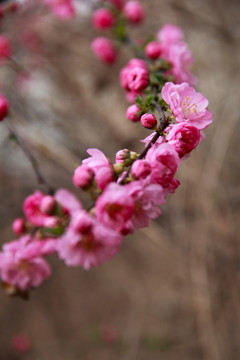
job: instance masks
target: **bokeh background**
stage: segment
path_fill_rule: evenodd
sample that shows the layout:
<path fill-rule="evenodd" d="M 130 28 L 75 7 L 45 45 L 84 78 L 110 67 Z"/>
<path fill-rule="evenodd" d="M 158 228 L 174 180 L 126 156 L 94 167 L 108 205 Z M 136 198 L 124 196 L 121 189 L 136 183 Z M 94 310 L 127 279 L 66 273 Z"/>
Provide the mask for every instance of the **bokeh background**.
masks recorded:
<path fill-rule="evenodd" d="M 147 12 L 146 22 L 140 27 L 131 29 L 132 36 L 147 36 L 156 32 L 164 23 L 171 22 L 182 27 L 195 59 L 194 72 L 200 79 L 197 88 L 208 98 L 215 121 L 206 132 L 206 138 L 177 171 L 181 186 L 162 208 L 162 214 L 158 221 L 152 222 L 149 228 L 137 231 L 133 236 L 128 236 L 117 256 L 102 266 L 86 272 L 80 268 L 68 268 L 54 257 L 51 261 L 54 275 L 32 294 L 29 301 L 8 297 L 0 290 L 0 359 L 59 360 L 240 360 L 240 167 L 239 154 L 240 132 L 240 2 L 232 0 L 141 0 Z M 133 124 L 125 119 L 126 102 L 117 80 L 119 71 L 132 55 L 130 48 L 122 51 L 117 64 L 109 68 L 98 62 L 88 48 L 95 34 L 85 10 L 74 21 L 62 22 L 45 13 L 44 20 L 38 21 L 39 8 L 32 6 L 29 10 L 12 15 L 1 23 L 1 31 L 8 33 L 13 42 L 16 63 L 0 67 L 1 89 L 11 102 L 10 122 L 19 132 L 38 159 L 42 171 L 54 187 L 66 187 L 77 193 L 70 179 L 74 169 L 86 155 L 86 147 L 98 147 L 111 158 L 121 148 L 141 150 L 142 145 L 138 142 L 149 133 L 138 124 Z M 21 209 L 24 198 L 39 186 L 28 162 L 22 153 L 8 138 L 3 122 L 0 128 L 0 219 L 1 243 L 14 239 L 10 223 L 23 214 Z M 17 353 L 10 344 L 18 333 L 30 340 L 30 349 L 24 354 Z M 35 69 L 30 83 L 27 78 L 29 68 Z M 26 39 L 31 49 L 21 45 L 22 37 Z M 86 205 L 88 199 L 79 192 L 78 195 Z"/>

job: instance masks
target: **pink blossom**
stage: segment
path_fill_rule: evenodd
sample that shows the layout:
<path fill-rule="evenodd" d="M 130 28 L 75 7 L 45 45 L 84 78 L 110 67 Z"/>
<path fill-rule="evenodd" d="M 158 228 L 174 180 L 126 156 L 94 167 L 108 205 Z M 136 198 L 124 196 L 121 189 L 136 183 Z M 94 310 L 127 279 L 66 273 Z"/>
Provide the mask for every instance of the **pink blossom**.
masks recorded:
<path fill-rule="evenodd" d="M 157 125 L 157 121 L 155 115 L 150 113 L 145 113 L 147 114 L 142 115 L 140 120 L 141 120 L 142 125 L 146 128 L 148 129 L 152 129 L 153 128 Z"/>
<path fill-rule="evenodd" d="M 133 213 L 134 207 L 133 201 L 129 195 L 125 187 L 115 183 L 112 183 L 107 186 L 105 190 L 99 197 L 96 202 L 95 214 L 98 221 L 102 224 L 115 230 L 120 231 L 124 228 L 125 224 L 130 220 Z"/>
<path fill-rule="evenodd" d="M 136 58 L 132 58 L 125 67 L 121 69 L 119 77 L 120 83 L 123 88 L 128 91 L 132 93 L 132 92 L 136 94 L 134 97 L 135 98 L 131 101 L 129 102 L 133 102 L 140 90 L 136 91 L 137 90 L 132 91 L 130 90 L 129 85 L 129 78 L 128 78 L 130 71 L 134 69 L 135 68 L 141 68 L 148 72 L 147 64 L 143 60 Z M 133 94 L 132 97 L 133 98 Z"/>
<path fill-rule="evenodd" d="M 130 151 L 127 149 L 124 149 L 120 150 L 116 153 L 115 162 L 118 163 L 124 163 L 124 161 L 130 158 Z"/>
<path fill-rule="evenodd" d="M 9 108 L 8 103 L 8 102 L 4 96 L 0 94 L 0 121 L 5 120 L 3 119 L 7 116 Z"/>
<path fill-rule="evenodd" d="M 212 121 L 212 115 L 208 108 L 208 101 L 200 92 L 196 92 L 194 88 L 190 87 L 188 83 L 183 83 L 179 85 L 176 85 L 171 82 L 167 82 L 164 86 L 162 90 L 162 96 L 166 103 L 170 105 L 170 109 L 178 122 L 186 122 L 196 127 L 200 130 L 204 129 L 209 126 Z"/>
<path fill-rule="evenodd" d="M 139 228 L 148 227 L 150 219 L 156 219 L 161 213 L 159 206 L 160 205 L 165 203 L 165 193 L 161 185 L 155 184 L 151 184 L 144 186 L 144 183 L 141 181 L 134 181 L 126 185 L 127 191 L 134 201 L 134 214 L 132 220 L 134 227 Z"/>
<path fill-rule="evenodd" d="M 33 252 L 29 252 L 29 246 L 28 248 L 29 239 L 28 235 L 19 239 L 19 240 L 8 243 L 3 246 L 3 252 L 0 253 L 0 269 L 2 281 L 19 289 L 23 291 L 26 291 L 32 287 L 36 287 L 40 285 L 46 278 L 50 276 L 51 271 L 50 267 L 46 261 L 42 257 L 38 256 Z"/>
<path fill-rule="evenodd" d="M 107 64 L 113 64 L 115 61 L 117 57 L 117 52 L 112 41 L 110 39 L 102 37 L 98 37 L 94 39 L 91 45 L 91 47 L 95 55 L 102 61 Z"/>
<path fill-rule="evenodd" d="M 23 205 L 23 210 L 28 221 L 34 225 L 40 227 L 44 226 L 47 227 L 53 227 L 57 226 L 59 222 L 59 218 L 54 215 L 54 210 L 56 201 L 61 205 L 66 215 L 72 216 L 73 213 L 81 209 L 81 204 L 72 193 L 65 189 L 60 189 L 55 193 L 54 197 L 46 197 L 41 191 L 36 191 L 31 195 L 26 198 Z"/>
<path fill-rule="evenodd" d="M 75 14 L 75 9 L 72 0 L 43 0 L 50 8 L 53 14 L 62 19 L 68 20 L 68 19 L 72 18 Z"/>
<path fill-rule="evenodd" d="M 161 47 L 159 43 L 160 42 L 154 41 L 148 43 L 145 49 L 145 54 L 151 59 L 156 59 L 160 56 L 161 52 Z"/>
<path fill-rule="evenodd" d="M 172 187 L 171 183 L 177 170 L 178 166 L 180 163 L 180 159 L 178 154 L 172 146 L 167 143 L 163 143 L 159 145 L 153 145 L 151 149 L 147 152 L 146 159 L 150 164 L 152 169 L 149 179 L 150 183 L 156 183 L 162 185 L 165 190 L 168 191 L 169 186 Z"/>
<path fill-rule="evenodd" d="M 101 8 L 97 10 L 96 10 L 93 15 L 93 24 L 95 28 L 99 30 L 103 29 L 107 29 L 112 27 L 114 23 L 114 18 L 112 13 L 109 9 L 105 8 Z"/>
<path fill-rule="evenodd" d="M 145 179 L 151 172 L 151 167 L 149 163 L 146 160 L 140 159 L 134 162 L 131 169 L 131 173 L 135 178 L 140 179 Z"/>
<path fill-rule="evenodd" d="M 102 190 L 112 181 L 113 181 L 113 169 L 111 164 L 109 160 L 104 154 L 103 152 L 98 149 L 94 148 L 91 148 L 86 151 L 88 152 L 87 153 L 92 156 L 88 158 L 83 160 L 82 163 L 92 169 L 94 173 L 96 182 L 98 187 Z"/>
<path fill-rule="evenodd" d="M 162 56 L 168 61 L 172 64 L 172 68 L 170 71 L 173 75 L 176 83 L 180 84 L 183 82 L 187 82 L 191 85 L 195 85 L 197 81 L 196 77 L 191 73 L 191 68 L 193 63 L 193 59 L 192 54 L 188 47 L 188 45 L 184 42 L 178 42 L 178 43 L 171 45 L 167 50 L 163 51 Z"/>
<path fill-rule="evenodd" d="M 181 158 L 185 155 L 191 152 L 198 144 L 200 140 L 200 133 L 199 129 L 189 123 L 181 122 L 182 123 L 172 125 L 167 129 L 166 130 L 167 134 L 166 139 L 170 145 L 172 145 L 178 153 L 179 157 Z"/>
<path fill-rule="evenodd" d="M 187 82 L 192 85 L 196 85 L 196 79 L 190 71 L 193 63 L 193 59 L 192 54 L 187 45 L 183 40 L 183 33 L 180 28 L 170 24 L 167 24 L 159 31 L 158 35 L 158 39 L 160 43 L 161 49 L 161 56 L 171 64 L 172 68 L 169 72 L 169 74 L 173 74 L 175 82 L 180 84 L 183 82 Z"/>
<path fill-rule="evenodd" d="M 130 121 L 135 122 L 139 121 L 141 116 L 141 108 L 135 104 L 134 104 L 129 107 L 128 108 L 126 112 L 126 116 Z"/>
<path fill-rule="evenodd" d="M 144 10 L 142 6 L 139 2 L 134 0 L 129 0 L 125 5 L 123 9 L 123 12 L 128 21 L 129 21 L 132 23 L 140 23 L 144 18 L 145 14 Z"/>
<path fill-rule="evenodd" d="M 119 249 L 123 237 L 117 232 L 106 227 L 92 219 L 88 213 L 83 210 L 81 213 L 75 214 L 66 232 L 60 239 L 58 245 L 58 251 L 59 257 L 65 261 L 66 265 L 71 266 L 82 266 L 86 271 L 90 268 L 101 264 L 114 256 Z"/>
<path fill-rule="evenodd" d="M 40 209 L 41 203 L 44 197 L 43 193 L 39 191 L 35 191 L 34 194 L 28 196 L 25 200 L 23 206 L 23 210 L 26 217 L 33 225 L 38 226 L 44 226 L 44 223 L 48 216 L 42 213 Z"/>
<path fill-rule="evenodd" d="M 22 235 L 26 230 L 25 222 L 24 219 L 20 218 L 16 218 L 18 219 L 15 219 L 12 225 L 13 232 L 17 235 Z"/>
<path fill-rule="evenodd" d="M 141 67 L 135 67 L 129 71 L 128 76 L 128 86 L 130 90 L 135 91 L 140 91 L 144 89 L 148 86 L 149 82 L 149 75 L 148 70 L 145 69 Z"/>
<path fill-rule="evenodd" d="M 73 182 L 75 186 L 81 189 L 85 189 L 89 187 L 92 183 L 93 177 L 94 177 L 94 173 L 92 169 L 90 167 L 83 165 L 81 165 L 75 169 L 74 174 L 72 178 Z"/>
<path fill-rule="evenodd" d="M 67 190 L 68 189 L 61 189 L 57 190 L 54 196 L 57 202 L 62 206 L 65 213 L 66 214 L 72 216 L 74 215 L 74 213 L 82 209 L 82 206 L 78 199 L 76 198 L 74 194 Z"/>
<path fill-rule="evenodd" d="M 157 37 L 160 43 L 165 47 L 165 46 L 169 46 L 183 40 L 184 37 L 182 29 L 172 24 L 165 24 L 160 30 L 157 35 Z"/>

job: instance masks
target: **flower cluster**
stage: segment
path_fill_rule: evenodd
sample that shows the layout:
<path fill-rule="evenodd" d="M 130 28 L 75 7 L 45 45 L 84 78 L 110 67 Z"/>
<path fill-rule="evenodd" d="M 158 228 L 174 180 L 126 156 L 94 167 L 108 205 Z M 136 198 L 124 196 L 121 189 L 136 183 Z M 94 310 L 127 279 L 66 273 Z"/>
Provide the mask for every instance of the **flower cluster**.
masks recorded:
<path fill-rule="evenodd" d="M 93 15 L 92 20 L 93 25 L 96 30 L 104 31 L 109 30 L 113 31 L 116 35 L 116 40 L 122 42 L 127 41 L 126 29 L 125 28 L 128 23 L 133 25 L 141 23 L 145 17 L 145 13 L 143 8 L 139 1 L 133 0 L 126 1 L 124 0 L 105 0 L 100 3 L 100 7 L 95 11 Z M 94 53 L 100 60 L 106 64 L 113 64 L 117 58 L 118 52 L 116 44 L 113 40 L 106 37 L 101 36 L 94 39 L 91 46 Z"/>
<path fill-rule="evenodd" d="M 91 197 L 92 205 L 88 210 L 84 210 L 78 199 L 67 190 L 61 189 L 49 195 L 36 191 L 25 199 L 23 206 L 24 218 L 17 218 L 13 223 L 13 231 L 20 238 L 4 245 L 0 255 L 0 274 L 7 293 L 24 295 L 32 288 L 39 286 L 51 274 L 51 269 L 45 257 L 54 253 L 68 266 L 80 266 L 87 270 L 112 258 L 118 251 L 125 236 L 132 233 L 137 229 L 149 226 L 150 221 L 157 218 L 161 213 L 161 207 L 166 201 L 167 196 L 173 194 L 180 184 L 176 174 L 181 161 L 188 157 L 204 137 L 203 132 L 212 122 L 212 115 L 208 108 L 208 100 L 191 86 L 195 80 L 190 71 L 192 60 L 191 54 L 183 40 L 183 34 L 181 29 L 169 24 L 158 31 L 157 40 L 149 42 L 137 49 L 137 56 L 131 59 L 120 72 L 119 80 L 128 100 L 133 104 L 127 109 L 126 117 L 134 123 L 140 121 L 143 127 L 154 131 L 143 140 L 145 147 L 141 154 L 125 149 L 119 150 L 116 154 L 114 163 L 101 150 L 93 148 L 86 150 L 89 156 L 75 169 L 72 179 L 76 188 L 86 192 Z M 144 18 L 144 12 L 138 1 L 105 0 L 93 15 L 93 25 L 97 30 L 111 29 L 119 30 L 119 25 L 126 22 L 138 23 Z M 93 41 L 92 48 L 99 58 L 109 65 L 115 61 L 117 53 L 111 39 L 100 37 Z M 126 42 L 126 34 L 121 38 L 117 32 L 116 38 Z M 53 0 L 52 4 L 62 4 Z"/>

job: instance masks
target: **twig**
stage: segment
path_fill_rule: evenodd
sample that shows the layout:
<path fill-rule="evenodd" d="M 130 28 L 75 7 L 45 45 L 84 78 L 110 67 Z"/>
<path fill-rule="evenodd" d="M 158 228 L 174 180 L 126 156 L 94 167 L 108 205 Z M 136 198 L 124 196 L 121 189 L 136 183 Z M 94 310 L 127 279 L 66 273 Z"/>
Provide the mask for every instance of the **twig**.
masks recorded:
<path fill-rule="evenodd" d="M 17 143 L 24 153 L 28 159 L 36 175 L 39 184 L 41 184 L 45 186 L 47 193 L 51 194 L 55 193 L 54 192 L 53 188 L 49 185 L 45 178 L 42 174 L 39 168 L 37 160 L 27 147 L 23 140 L 18 134 L 12 127 L 12 126 L 6 118 L 5 119 L 4 121 L 9 131 L 9 134 L 13 136 Z"/>

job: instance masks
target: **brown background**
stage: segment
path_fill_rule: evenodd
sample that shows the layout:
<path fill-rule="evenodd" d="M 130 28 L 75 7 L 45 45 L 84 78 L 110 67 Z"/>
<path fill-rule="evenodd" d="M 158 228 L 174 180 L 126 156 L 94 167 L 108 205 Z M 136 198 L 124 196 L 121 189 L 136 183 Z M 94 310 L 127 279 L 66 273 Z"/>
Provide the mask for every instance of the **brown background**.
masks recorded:
<path fill-rule="evenodd" d="M 204 0 L 141 0 L 148 14 L 143 27 L 131 30 L 133 36 L 154 34 L 165 22 L 171 22 L 182 27 L 195 59 L 194 70 L 199 79 L 198 88 L 209 100 L 215 121 L 206 132 L 207 137 L 189 159 L 182 163 L 177 173 L 182 185 L 162 208 L 163 215 L 147 229 L 140 230 L 125 239 L 122 249 L 116 257 L 99 268 L 86 272 L 79 268 L 68 268 L 56 258 L 52 258 L 53 276 L 31 295 L 30 301 L 8 298 L 1 290 L 0 297 L 0 359 L 89 360 L 240 360 L 240 202 L 239 165 L 240 119 L 239 115 L 240 91 L 239 43 L 240 39 L 240 1 Z M 140 150 L 142 145 L 137 141 L 149 134 L 139 126 L 125 120 L 126 101 L 117 81 L 119 70 L 131 56 L 131 50 L 124 50 L 115 66 L 108 68 L 95 60 L 88 46 L 95 35 L 87 18 L 82 15 L 72 22 L 57 22 L 46 16 L 43 22 L 35 22 L 36 8 L 2 22 L 2 30 L 11 34 L 16 59 L 23 68 L 41 64 L 41 70 L 35 71 L 33 84 L 26 90 L 16 87 L 16 67 L 3 66 L 0 73 L 2 90 L 10 99 L 12 112 L 10 122 L 26 140 L 28 145 L 37 156 L 42 170 L 54 186 L 74 189 L 70 179 L 74 169 L 86 155 L 85 150 L 89 147 L 98 147 L 114 160 L 114 153 L 124 147 Z M 10 224 L 16 216 L 21 216 L 21 205 L 25 197 L 39 187 L 27 160 L 8 140 L 6 128 L 1 123 L 0 140 L 0 209 L 1 243 L 14 239 Z M 18 29 L 26 29 L 38 33 L 39 43 L 32 56 L 18 45 Z M 30 351 L 21 357 L 9 345 L 15 333 L 24 333 L 32 342 Z M 100 335 L 105 326 L 113 326 L 118 333 L 116 341 L 109 343 Z M 88 199 L 78 194 L 86 205 Z"/>

